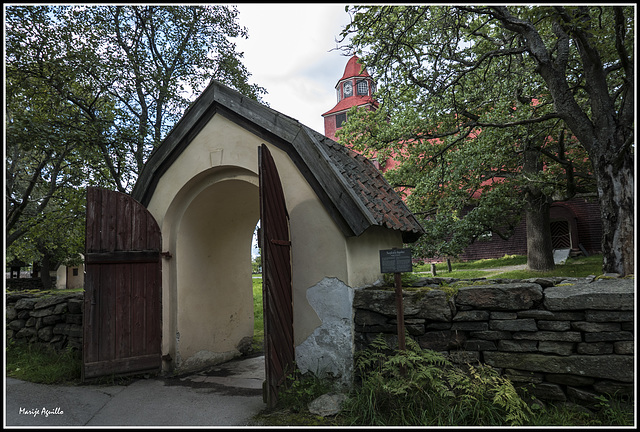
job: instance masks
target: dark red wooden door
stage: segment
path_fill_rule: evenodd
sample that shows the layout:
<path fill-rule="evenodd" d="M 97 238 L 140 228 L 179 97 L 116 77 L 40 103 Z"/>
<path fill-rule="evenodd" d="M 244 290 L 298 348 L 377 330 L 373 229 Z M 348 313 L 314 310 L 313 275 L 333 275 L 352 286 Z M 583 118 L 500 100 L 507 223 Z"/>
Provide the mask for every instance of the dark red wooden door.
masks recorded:
<path fill-rule="evenodd" d="M 85 277 L 82 380 L 101 376 L 153 371 L 159 371 L 161 366 L 161 264 L 160 259 L 161 237 L 158 225 L 147 209 L 128 195 L 100 188 L 88 188 L 86 216 Z"/>
<path fill-rule="evenodd" d="M 279 392 L 285 382 L 287 375 L 293 372 L 295 357 L 293 341 L 293 312 L 290 245 L 288 216 L 282 187 L 274 161 L 266 146 L 262 145 L 259 149 L 260 209 L 261 223 L 261 248 L 263 268 L 263 285 L 265 373 L 266 377 L 265 401 L 269 407 L 275 406 Z"/>

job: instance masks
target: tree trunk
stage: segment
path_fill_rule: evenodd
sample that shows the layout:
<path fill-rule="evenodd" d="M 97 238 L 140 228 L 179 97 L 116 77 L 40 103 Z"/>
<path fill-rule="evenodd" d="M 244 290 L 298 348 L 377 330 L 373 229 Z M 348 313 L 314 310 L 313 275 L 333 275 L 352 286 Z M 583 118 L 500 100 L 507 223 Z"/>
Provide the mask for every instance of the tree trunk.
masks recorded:
<path fill-rule="evenodd" d="M 529 270 L 540 271 L 549 271 L 555 268 L 553 253 L 552 240 L 550 226 L 550 203 L 544 195 L 540 194 L 536 196 L 531 193 L 527 193 L 527 202 L 525 206 L 527 242 L 527 265 Z"/>
<path fill-rule="evenodd" d="M 630 152 L 626 152 L 619 160 L 612 161 L 610 157 L 603 156 L 601 160 L 595 163 L 598 186 L 598 194 L 603 232 L 602 236 L 603 268 L 604 273 L 617 273 L 623 275 L 634 274 L 635 255 L 634 246 L 634 181 L 633 158 Z"/>
<path fill-rule="evenodd" d="M 40 276 L 43 286 L 43 290 L 51 290 L 51 285 L 50 266 L 51 268 L 49 256 L 45 253 L 42 259 L 41 263 Z"/>
<path fill-rule="evenodd" d="M 535 182 L 531 182 L 525 190 L 525 209 L 527 244 L 527 266 L 529 270 L 538 271 L 548 271 L 553 270 L 555 266 L 550 225 L 550 200 L 537 186 Z M 525 143 L 525 149 L 523 155 L 523 169 L 524 173 L 534 175 L 543 170 L 539 151 L 530 143 Z"/>

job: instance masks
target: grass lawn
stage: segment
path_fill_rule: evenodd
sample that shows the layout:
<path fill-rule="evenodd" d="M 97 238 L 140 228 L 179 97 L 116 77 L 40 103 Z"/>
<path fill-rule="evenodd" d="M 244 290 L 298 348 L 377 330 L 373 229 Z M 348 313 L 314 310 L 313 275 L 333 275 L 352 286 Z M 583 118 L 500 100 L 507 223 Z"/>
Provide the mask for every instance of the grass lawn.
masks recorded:
<path fill-rule="evenodd" d="M 524 279 L 538 277 L 586 277 L 590 275 L 598 276 L 602 274 L 602 255 L 594 255 L 587 257 L 581 257 L 570 258 L 563 264 L 556 265 L 555 269 L 549 272 L 542 272 L 527 270 L 512 270 L 508 267 L 527 265 L 527 256 L 512 255 L 497 259 L 487 259 L 464 262 L 452 262 L 452 272 L 448 272 L 447 263 L 436 263 L 436 275 L 441 277 L 462 278 L 475 278 L 484 277 L 488 279 L 496 278 L 519 279 Z M 417 276 L 425 276 L 425 273 L 431 274 L 431 264 L 414 265 L 414 273 L 421 273 Z"/>
<path fill-rule="evenodd" d="M 255 275 L 252 281 L 253 286 L 254 314 L 254 335 L 252 343 L 252 350 L 256 352 L 262 351 L 264 339 L 264 326 L 263 307 L 262 284 L 262 280 L 261 276 Z"/>

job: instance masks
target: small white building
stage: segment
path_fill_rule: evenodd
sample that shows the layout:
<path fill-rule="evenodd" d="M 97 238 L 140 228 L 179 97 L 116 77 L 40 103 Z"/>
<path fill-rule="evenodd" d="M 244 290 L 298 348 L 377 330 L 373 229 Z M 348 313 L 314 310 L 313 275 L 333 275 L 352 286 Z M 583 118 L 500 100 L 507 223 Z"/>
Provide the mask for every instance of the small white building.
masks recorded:
<path fill-rule="evenodd" d="M 61 264 L 56 271 L 56 289 L 79 289 L 84 288 L 84 264 L 82 263 L 75 266 L 66 266 Z"/>

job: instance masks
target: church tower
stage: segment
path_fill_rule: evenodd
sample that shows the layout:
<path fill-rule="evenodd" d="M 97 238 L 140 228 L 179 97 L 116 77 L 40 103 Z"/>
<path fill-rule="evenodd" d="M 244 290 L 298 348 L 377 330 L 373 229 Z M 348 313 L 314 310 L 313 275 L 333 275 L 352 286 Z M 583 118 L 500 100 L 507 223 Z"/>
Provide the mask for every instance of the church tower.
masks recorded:
<path fill-rule="evenodd" d="M 337 104 L 330 110 L 322 114 L 324 121 L 324 135 L 335 141 L 335 133 L 342 125 L 346 121 L 347 115 L 347 111 L 354 106 L 363 107 L 370 110 L 374 110 L 378 107 L 378 103 L 374 100 L 372 96 L 375 90 L 375 84 L 373 79 L 359 62 L 359 58 L 353 55 L 348 61 L 343 74 L 335 87 L 337 99 Z"/>

